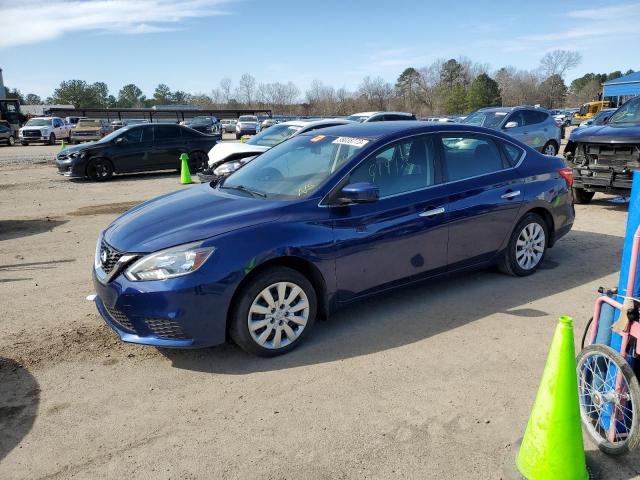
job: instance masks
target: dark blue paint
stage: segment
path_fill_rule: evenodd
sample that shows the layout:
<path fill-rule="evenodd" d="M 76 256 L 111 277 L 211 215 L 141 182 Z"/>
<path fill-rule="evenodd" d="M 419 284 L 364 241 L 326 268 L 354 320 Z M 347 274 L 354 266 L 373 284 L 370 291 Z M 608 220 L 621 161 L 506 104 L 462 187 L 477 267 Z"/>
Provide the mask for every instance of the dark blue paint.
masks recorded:
<path fill-rule="evenodd" d="M 226 324 L 233 297 L 244 278 L 261 265 L 293 258 L 304 263 L 315 272 L 324 290 L 318 293 L 328 313 L 345 302 L 393 287 L 466 268 L 488 265 L 500 258 L 515 224 L 527 212 L 535 208 L 546 210 L 553 220 L 551 242 L 570 231 L 574 216 L 571 193 L 557 171 L 564 166 L 562 160 L 545 156 L 507 136 L 483 128 L 460 125 L 437 125 L 418 122 L 380 122 L 323 129 L 323 134 L 368 138 L 371 142 L 321 186 L 312 197 L 294 201 L 278 201 L 248 197 L 202 185 L 162 196 L 137 206 L 113 222 L 104 232 L 104 240 L 119 251 L 145 253 L 199 240 L 216 247 L 216 251 L 198 271 L 181 277 L 162 281 L 131 282 L 121 274 L 105 285 L 94 276 L 98 309 L 109 325 L 126 341 L 162 346 L 207 346 L 225 342 Z M 519 167 L 480 177 L 447 183 L 369 203 L 335 207 L 323 205 L 321 201 L 353 167 L 384 144 L 412 135 L 440 131 L 486 133 L 518 145 L 526 151 L 526 157 Z M 170 319 L 180 323 L 191 340 L 162 340 L 147 330 L 142 320 L 149 317 Z M 130 318 L 137 330 L 137 336 L 118 329 L 103 306 L 119 309 Z M 445 206 L 445 213 L 431 218 L 419 217 L 418 213 Z M 521 190 L 522 196 L 512 200 L 501 199 L 501 195 L 511 190 Z"/>

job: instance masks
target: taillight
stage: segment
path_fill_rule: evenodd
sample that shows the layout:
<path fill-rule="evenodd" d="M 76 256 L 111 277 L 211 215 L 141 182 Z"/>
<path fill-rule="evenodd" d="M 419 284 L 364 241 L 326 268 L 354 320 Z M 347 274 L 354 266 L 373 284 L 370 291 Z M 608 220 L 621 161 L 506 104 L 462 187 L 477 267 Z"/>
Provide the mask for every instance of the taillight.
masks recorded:
<path fill-rule="evenodd" d="M 558 170 L 558 172 L 563 179 L 564 179 L 566 183 L 568 188 L 571 188 L 573 184 L 573 172 L 572 168 L 567 167 L 563 167 Z"/>

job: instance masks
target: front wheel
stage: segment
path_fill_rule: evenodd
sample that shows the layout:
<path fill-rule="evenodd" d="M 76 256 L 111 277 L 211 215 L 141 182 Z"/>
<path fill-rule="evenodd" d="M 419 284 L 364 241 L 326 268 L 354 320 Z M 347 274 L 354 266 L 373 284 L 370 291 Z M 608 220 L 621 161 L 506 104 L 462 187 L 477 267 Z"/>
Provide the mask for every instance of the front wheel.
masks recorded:
<path fill-rule="evenodd" d="M 640 404 L 640 385 L 631 367 L 623 357 L 609 346 L 598 344 L 588 346 L 580 352 L 577 358 L 577 369 L 580 412 L 583 425 L 588 434 L 602 452 L 611 455 L 620 455 L 636 448 L 640 443 L 640 436 L 638 420 L 635 411 L 635 406 Z"/>
<path fill-rule="evenodd" d="M 113 167 L 110 161 L 105 159 L 98 158 L 90 160 L 87 166 L 86 170 L 86 174 L 89 179 L 97 182 L 109 180 L 113 174 Z"/>
<path fill-rule="evenodd" d="M 558 147 L 556 143 L 552 141 L 548 141 L 544 146 L 542 152 L 546 155 L 554 156 L 556 155 L 558 151 Z"/>
<path fill-rule="evenodd" d="M 49 145 L 55 145 L 56 143 L 56 137 L 54 133 L 51 133 L 48 140 Z"/>
<path fill-rule="evenodd" d="M 500 269 L 505 273 L 515 276 L 526 276 L 532 274 L 538 269 L 544 258 L 548 242 L 548 227 L 545 221 L 538 215 L 534 213 L 528 213 L 520 220 L 513 231 L 501 264 Z"/>
<path fill-rule="evenodd" d="M 15 144 L 15 138 L 11 135 L 9 137 L 7 142 L 9 146 L 14 146 Z"/>
<path fill-rule="evenodd" d="M 275 267 L 258 274 L 241 292 L 237 306 L 232 314 L 230 329 L 230 334 L 235 343 L 248 353 L 268 357 L 285 353 L 297 346 L 313 326 L 317 309 L 317 297 L 314 289 L 309 280 L 297 271 L 286 267 Z"/>
<path fill-rule="evenodd" d="M 206 168 L 208 164 L 208 157 L 206 153 L 197 151 L 189 154 L 189 167 L 191 172 L 195 173 L 200 172 Z"/>
<path fill-rule="evenodd" d="M 590 192 L 585 190 L 581 188 L 573 188 L 574 199 L 574 203 L 579 204 L 588 204 L 593 198 L 596 192 Z"/>

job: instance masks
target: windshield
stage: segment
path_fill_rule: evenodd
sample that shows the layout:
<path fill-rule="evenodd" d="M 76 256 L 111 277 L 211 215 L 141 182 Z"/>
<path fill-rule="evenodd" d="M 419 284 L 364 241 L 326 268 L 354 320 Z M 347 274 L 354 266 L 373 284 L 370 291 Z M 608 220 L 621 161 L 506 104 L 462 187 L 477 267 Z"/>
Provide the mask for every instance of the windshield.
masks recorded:
<path fill-rule="evenodd" d="M 609 125 L 616 124 L 640 124 L 640 97 L 637 97 L 621 106 L 610 118 L 608 123 Z"/>
<path fill-rule="evenodd" d="M 100 128 L 102 123 L 98 120 L 79 120 L 76 125 L 76 127 L 89 127 Z"/>
<path fill-rule="evenodd" d="M 51 119 L 39 119 L 35 118 L 37 119 L 31 119 L 24 125 L 27 126 L 47 126 L 51 125 Z"/>
<path fill-rule="evenodd" d="M 257 117 L 253 116 L 240 116 L 238 121 L 241 122 L 257 122 Z"/>
<path fill-rule="evenodd" d="M 290 137 L 302 128 L 297 126 L 285 125 L 279 124 L 281 125 L 275 125 L 266 130 L 264 130 L 259 133 L 246 142 L 248 144 L 261 146 L 272 147 L 280 143 Z"/>
<path fill-rule="evenodd" d="M 198 124 L 207 123 L 205 124 L 213 123 L 214 121 L 212 117 L 193 117 L 195 118 L 191 119 L 189 123 L 194 124 Z"/>
<path fill-rule="evenodd" d="M 117 130 L 116 130 L 98 140 L 97 143 L 105 143 L 109 142 L 113 140 L 119 136 L 130 130 L 132 128 L 124 127 Z"/>
<path fill-rule="evenodd" d="M 369 117 L 370 116 L 362 115 L 350 115 L 352 116 L 348 116 L 347 119 L 348 120 L 361 123 L 366 121 Z"/>
<path fill-rule="evenodd" d="M 256 192 L 254 196 L 288 200 L 307 197 L 334 172 L 343 164 L 348 161 L 369 141 L 365 139 L 319 135 L 300 135 L 278 145 L 260 155 L 227 178 L 219 188 L 242 190 Z"/>
<path fill-rule="evenodd" d="M 486 127 L 487 128 L 497 129 L 505 118 L 509 112 L 503 111 L 478 111 L 471 114 L 461 121 L 461 123 L 470 125 Z"/>

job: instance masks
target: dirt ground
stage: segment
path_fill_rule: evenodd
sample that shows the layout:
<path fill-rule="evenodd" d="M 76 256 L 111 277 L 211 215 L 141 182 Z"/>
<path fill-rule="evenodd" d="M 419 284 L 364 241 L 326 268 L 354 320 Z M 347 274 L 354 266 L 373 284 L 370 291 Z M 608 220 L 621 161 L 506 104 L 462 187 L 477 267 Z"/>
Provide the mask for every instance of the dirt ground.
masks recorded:
<path fill-rule="evenodd" d="M 90 274 L 97 233 L 128 207 L 159 194 L 181 188 L 176 173 L 129 175 L 102 185 L 59 177 L 51 165 L 30 166 L 0 166 L 0 479 L 135 478 L 166 479 L 333 479 L 360 478 L 499 479 L 512 467 L 515 443 L 523 434 L 557 318 L 565 313 L 574 317 L 576 342 L 589 317 L 598 286 L 616 285 L 627 209 L 599 195 L 591 206 L 578 206 L 575 228 L 551 250 L 541 270 L 531 277 L 516 279 L 488 270 L 409 288 L 349 307 L 317 326 L 304 344 L 290 354 L 272 359 L 255 359 L 231 345 L 196 351 L 165 350 L 124 344 L 107 328 L 86 296 L 93 293 Z M 602 478 L 625 480 L 640 476 L 640 459 L 636 454 L 613 460 L 601 456 L 585 439 L 588 455 L 602 467 Z"/>

